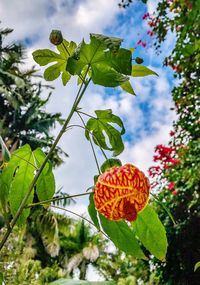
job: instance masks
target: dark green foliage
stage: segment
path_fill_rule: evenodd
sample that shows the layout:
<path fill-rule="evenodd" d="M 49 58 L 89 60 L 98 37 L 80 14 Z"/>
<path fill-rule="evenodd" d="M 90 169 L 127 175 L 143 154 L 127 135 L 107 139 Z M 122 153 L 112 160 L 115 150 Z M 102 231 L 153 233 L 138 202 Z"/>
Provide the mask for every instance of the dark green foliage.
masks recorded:
<path fill-rule="evenodd" d="M 172 67 L 175 72 L 174 76 L 181 79 L 179 85 L 174 88 L 172 92 L 172 96 L 175 103 L 175 110 L 178 117 L 174 124 L 175 134 L 170 143 L 176 150 L 176 154 L 180 161 L 177 165 L 163 171 L 164 179 L 175 184 L 175 196 L 171 195 L 170 191 L 165 189 L 159 196 L 171 212 L 177 224 L 178 225 L 174 226 L 162 208 L 158 207 L 161 218 L 166 228 L 169 244 L 168 252 L 166 258 L 166 264 L 162 265 L 157 263 L 157 272 L 161 277 L 162 284 L 186 284 L 199 285 L 200 273 L 198 269 L 194 274 L 194 266 L 200 259 L 200 248 L 199 244 L 200 236 L 200 198 L 199 194 L 200 190 L 200 128 L 199 120 L 200 116 L 200 84 L 199 80 L 200 74 L 200 67 L 199 63 L 200 59 L 200 16 L 199 12 L 200 0 L 186 1 L 179 0 L 170 2 L 166 1 L 159 1 L 157 9 L 157 23 L 153 30 L 157 37 L 157 41 L 155 44 L 158 52 L 163 41 L 165 41 L 167 33 L 171 30 L 176 33 L 177 40 L 174 48 L 170 56 L 165 59 L 165 65 Z"/>
<path fill-rule="evenodd" d="M 102 173 L 111 168 L 112 167 L 117 166 L 121 166 L 122 164 L 120 160 L 118 159 L 109 158 L 111 159 L 107 159 L 101 166 L 101 171 Z"/>

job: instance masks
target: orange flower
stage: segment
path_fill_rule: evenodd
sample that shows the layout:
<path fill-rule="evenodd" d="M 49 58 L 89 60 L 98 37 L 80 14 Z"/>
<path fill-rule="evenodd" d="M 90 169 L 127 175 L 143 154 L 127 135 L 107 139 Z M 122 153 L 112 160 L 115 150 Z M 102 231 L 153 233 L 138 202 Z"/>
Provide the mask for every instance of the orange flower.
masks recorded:
<path fill-rule="evenodd" d="M 119 220 L 124 219 L 130 221 L 134 221 L 137 217 L 137 213 L 144 209 L 148 202 L 150 185 L 148 178 L 136 167 L 130 164 L 126 164 L 123 166 L 116 166 L 111 168 L 103 174 L 99 176 L 95 187 L 94 198 L 95 206 L 98 211 L 107 218 L 111 220 Z"/>

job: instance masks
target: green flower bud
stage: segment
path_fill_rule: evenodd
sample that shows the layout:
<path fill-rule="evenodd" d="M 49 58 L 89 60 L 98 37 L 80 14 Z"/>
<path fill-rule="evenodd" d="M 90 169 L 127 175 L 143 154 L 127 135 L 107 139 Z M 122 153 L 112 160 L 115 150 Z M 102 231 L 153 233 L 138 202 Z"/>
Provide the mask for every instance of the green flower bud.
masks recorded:
<path fill-rule="evenodd" d="M 57 45 L 61 44 L 63 40 L 63 37 L 61 31 L 57 30 L 52 30 L 51 34 L 50 35 L 49 39 L 52 44 Z"/>
<path fill-rule="evenodd" d="M 144 61 L 142 58 L 138 57 L 137 56 L 135 60 L 137 64 L 142 64 Z"/>

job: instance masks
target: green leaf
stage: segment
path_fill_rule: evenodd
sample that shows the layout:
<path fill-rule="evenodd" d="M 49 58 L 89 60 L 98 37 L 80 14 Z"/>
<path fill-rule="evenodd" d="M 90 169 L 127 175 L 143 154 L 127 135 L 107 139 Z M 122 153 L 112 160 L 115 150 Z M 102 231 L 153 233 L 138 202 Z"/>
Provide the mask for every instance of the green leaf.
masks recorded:
<path fill-rule="evenodd" d="M 34 162 L 31 149 L 29 145 L 26 145 L 14 152 L 9 163 L 8 168 L 8 169 L 11 168 L 12 173 L 12 180 L 10 185 L 9 194 L 9 201 L 11 212 L 13 216 L 15 215 L 24 197 L 28 191 L 29 188 L 34 176 L 35 167 L 34 166 Z M 27 218 L 30 212 L 30 209 L 24 209 L 18 220 L 18 225 L 24 225 Z M 28 202 L 28 203 L 32 203 L 34 193 L 33 190 L 29 197 Z"/>
<path fill-rule="evenodd" d="M 93 81 L 94 84 L 97 84 L 102 85 L 106 87 L 115 87 L 120 85 L 127 81 L 129 79 L 128 77 L 121 74 L 111 67 L 106 64 L 100 63 L 102 64 L 97 64 L 93 65 L 92 69 L 92 73 L 91 77 Z"/>
<path fill-rule="evenodd" d="M 47 200 L 52 198 L 55 192 L 55 179 L 52 171 L 52 167 L 49 161 L 44 168 L 36 184 L 36 192 L 39 200 L 42 201 Z M 41 149 L 37 148 L 33 153 L 34 159 L 37 166 L 38 169 L 42 164 L 45 159 L 46 156 L 45 155 Z"/>
<path fill-rule="evenodd" d="M 109 37 L 104 35 L 91 33 L 91 37 L 95 38 L 104 44 L 106 48 L 110 49 L 110 50 L 115 52 L 116 51 L 120 48 L 121 44 L 123 41 L 123 39 L 115 37 Z"/>
<path fill-rule="evenodd" d="M 9 161 L 11 156 L 9 150 L 8 150 L 6 145 L 3 140 L 1 136 L 0 137 L 0 142 L 1 150 L 1 154 L 4 162 L 5 160 L 6 162 Z"/>
<path fill-rule="evenodd" d="M 196 263 L 194 267 L 194 273 L 199 267 L 200 269 L 200 261 Z"/>
<path fill-rule="evenodd" d="M 120 160 L 119 159 L 115 159 L 111 158 L 112 159 L 108 159 L 101 165 L 101 169 L 100 167 L 102 173 L 111 168 L 112 167 L 117 166 L 121 166 L 122 164 Z"/>
<path fill-rule="evenodd" d="M 44 72 L 44 78 L 48 81 L 52 81 L 58 78 L 62 72 L 62 79 L 63 85 L 66 85 L 70 78 L 71 77 L 68 71 L 66 71 L 66 67 L 68 59 L 74 52 L 76 48 L 76 44 L 73 42 L 68 43 L 65 39 L 61 44 L 56 46 L 59 53 L 57 53 L 48 49 L 38 50 L 34 51 L 33 53 L 33 57 L 36 62 L 42 66 L 44 66 L 50 63 L 55 62 L 57 62 L 56 63 L 48 67 Z"/>
<path fill-rule="evenodd" d="M 100 227 L 97 215 L 97 211 L 94 204 L 94 200 L 93 195 L 95 194 L 91 193 L 93 194 L 90 194 L 89 200 L 90 202 L 88 207 L 88 211 L 92 221 L 93 221 L 94 225 L 96 226 L 99 231 Z"/>
<path fill-rule="evenodd" d="M 150 75 L 157 75 L 158 77 L 158 74 L 150 69 L 144 66 L 140 65 L 133 65 L 132 68 L 131 76 L 136 77 L 142 77 Z"/>
<path fill-rule="evenodd" d="M 68 61 L 67 65 L 67 69 L 71 74 L 75 75 L 80 75 L 83 69 L 87 68 L 91 70 L 91 78 L 95 84 L 102 85 L 108 87 L 115 87 L 121 85 L 129 79 L 126 75 L 131 75 L 131 66 L 132 58 L 131 51 L 124 49 L 120 49 L 121 39 L 115 39 L 100 35 L 90 34 L 90 40 L 91 40 L 89 44 L 87 44 L 83 41 L 79 47 L 77 52 Z"/>
<path fill-rule="evenodd" d="M 88 140 L 89 140 L 89 136 L 91 132 L 92 133 L 92 137 L 95 144 L 103 148 L 104 149 L 113 151 L 113 156 L 117 156 L 118 155 L 123 151 L 124 147 L 121 136 L 125 133 L 125 129 L 124 128 L 123 123 L 119 117 L 113 114 L 111 109 L 107 109 L 109 110 L 96 110 L 95 112 L 97 116 L 97 118 L 90 118 L 87 123 L 86 126 L 85 135 Z M 112 123 L 116 124 L 122 129 L 119 131 L 111 125 Z M 106 136 L 109 140 L 110 145 L 109 147 L 106 141 Z"/>
<path fill-rule="evenodd" d="M 165 229 L 158 216 L 157 214 L 148 204 L 145 209 L 143 211 L 139 212 L 136 221 L 132 222 L 132 224 L 136 234 L 147 250 L 156 257 L 161 260 L 164 260 L 166 255 L 168 243 L 167 244 L 167 239 Z"/>
<path fill-rule="evenodd" d="M 3 274 L 4 273 L 0 272 L 0 284 L 2 285 L 4 280 L 3 281 L 4 277 L 3 279 Z"/>
<path fill-rule="evenodd" d="M 131 81 L 127 81 L 120 86 L 124 91 L 125 91 L 133 95 L 136 95 L 130 82 Z"/>
<path fill-rule="evenodd" d="M 86 285 L 116 285 L 116 282 L 112 281 L 95 281 L 97 282 L 81 280 L 65 279 L 59 279 L 59 280 L 49 283 L 49 285 L 83 285 L 81 284 Z"/>
<path fill-rule="evenodd" d="M 112 240 L 116 247 L 123 251 L 127 254 L 131 255 L 137 258 L 141 258 L 146 259 L 146 258 L 140 247 L 138 242 L 133 231 L 130 229 L 125 221 L 112 221 L 107 219 L 103 216 L 99 214 L 100 218 L 101 224 L 104 231 L 109 237 Z"/>

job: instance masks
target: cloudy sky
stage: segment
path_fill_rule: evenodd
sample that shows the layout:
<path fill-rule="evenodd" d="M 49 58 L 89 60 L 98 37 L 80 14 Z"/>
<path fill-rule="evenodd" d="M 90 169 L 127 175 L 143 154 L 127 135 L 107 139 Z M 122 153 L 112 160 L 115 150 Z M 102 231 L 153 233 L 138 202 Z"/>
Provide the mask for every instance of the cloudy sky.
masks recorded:
<path fill-rule="evenodd" d="M 81 107 L 92 114 L 95 109 L 113 108 L 113 113 L 120 116 L 124 122 L 127 133 L 124 137 L 125 151 L 120 157 L 124 164 L 128 162 L 134 164 L 146 172 L 151 164 L 155 145 L 162 143 L 167 143 L 175 114 L 169 109 L 173 106 L 170 96 L 170 91 L 175 83 L 171 69 L 162 66 L 163 58 L 170 53 L 174 43 L 174 36 L 170 35 L 162 49 L 162 54 L 156 55 L 152 46 L 152 39 L 147 34 L 148 28 L 146 22 L 142 20 L 143 14 L 148 11 L 152 13 L 155 9 L 157 1 L 149 0 L 147 6 L 138 0 L 127 10 L 121 10 L 118 6 L 118 0 L 27 0 L 0 0 L 0 14 L 1 26 L 13 28 L 14 32 L 9 36 L 8 41 L 22 41 L 27 48 L 27 56 L 25 67 L 35 65 L 31 54 L 35 49 L 48 48 L 54 49 L 48 39 L 52 29 L 60 29 L 66 39 L 79 42 L 84 37 L 87 41 L 90 33 L 102 33 L 124 38 L 123 46 L 136 48 L 135 55 L 145 58 L 144 64 L 158 73 L 159 77 L 153 76 L 131 79 L 137 96 L 132 96 L 117 89 L 110 89 L 91 85 L 86 96 L 81 103 Z M 70 155 L 62 166 L 55 171 L 57 179 L 57 188 L 63 186 L 63 191 L 71 194 L 80 193 L 84 191 L 93 184 L 93 176 L 98 173 L 96 167 L 89 144 L 85 139 L 82 129 L 72 129 L 61 139 L 60 146 Z M 63 87 L 60 78 L 51 84 L 55 87 L 52 98 L 47 110 L 52 112 L 61 112 L 65 118 L 74 99 L 77 89 L 75 79 L 67 87 Z M 81 212 L 86 211 L 87 199 L 78 199 L 75 209 Z M 142 39 L 148 43 L 146 48 L 137 46 L 138 39 Z M 103 163 L 103 159 L 98 152 L 99 161 Z M 44 71 L 37 65 L 40 75 Z M 77 117 L 72 121 L 77 123 Z M 55 134 L 60 130 L 56 128 Z"/>

